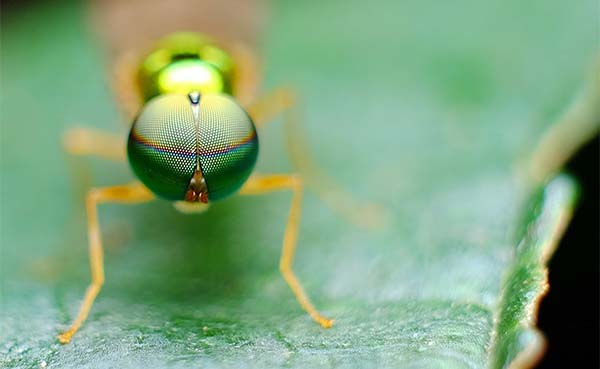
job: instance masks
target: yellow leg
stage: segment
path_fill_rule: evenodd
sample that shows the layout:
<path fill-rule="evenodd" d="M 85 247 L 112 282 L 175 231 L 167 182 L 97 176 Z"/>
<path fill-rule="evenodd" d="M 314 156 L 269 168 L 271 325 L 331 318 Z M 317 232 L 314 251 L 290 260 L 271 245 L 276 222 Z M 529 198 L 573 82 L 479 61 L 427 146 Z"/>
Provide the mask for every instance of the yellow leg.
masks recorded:
<path fill-rule="evenodd" d="M 248 104 L 255 97 L 258 86 L 261 79 L 261 75 L 258 61 L 255 55 L 250 48 L 242 44 L 234 44 L 230 49 L 231 55 L 235 62 L 236 68 L 233 80 L 233 89 L 236 99 L 244 105 Z"/>
<path fill-rule="evenodd" d="M 67 152 L 74 155 L 91 156 L 95 156 L 107 159 L 119 161 L 124 161 L 126 158 L 125 145 L 125 141 L 123 137 L 118 135 L 97 130 L 86 128 L 75 127 L 68 130 L 63 137 L 63 146 Z"/>
<path fill-rule="evenodd" d="M 298 109 L 294 109 L 297 104 L 297 96 L 293 90 L 286 88 L 280 88 L 267 95 L 250 105 L 247 109 L 255 124 L 259 129 L 263 128 L 278 115 L 284 114 L 284 121 L 287 140 L 287 148 L 294 168 L 301 173 L 305 179 L 305 186 L 316 193 L 319 198 L 332 209 L 352 223 L 363 228 L 372 229 L 382 228 L 386 225 L 388 216 L 384 208 L 363 199 L 356 200 L 356 196 L 347 192 L 316 164 L 310 152 L 306 134 L 302 127 L 302 121 Z"/>
<path fill-rule="evenodd" d="M 311 302 L 292 269 L 293 260 L 296 249 L 298 230 L 301 214 L 301 206 L 303 191 L 303 184 L 299 175 L 271 175 L 269 176 L 256 176 L 250 178 L 240 191 L 241 195 L 255 195 L 268 193 L 280 190 L 293 190 L 293 196 L 287 225 L 285 230 L 281 257 L 280 262 L 280 270 L 285 280 L 303 309 L 318 323 L 324 328 L 328 328 L 332 326 L 334 321 L 323 316 L 319 313 Z"/>
<path fill-rule="evenodd" d="M 124 121 L 126 124 L 130 124 L 132 119 L 138 112 L 142 105 L 142 99 L 139 93 L 139 88 L 137 84 L 136 78 L 141 56 L 133 52 L 123 52 L 116 58 L 112 72 L 112 80 L 113 89 L 120 107 L 126 118 Z"/>
<path fill-rule="evenodd" d="M 286 88 L 279 88 L 262 97 L 256 101 L 247 108 L 249 114 L 252 118 L 257 128 L 262 129 L 277 116 L 288 111 L 296 105 L 296 95 L 293 90 Z"/>
<path fill-rule="evenodd" d="M 137 203 L 149 201 L 153 199 L 154 195 L 141 184 L 136 182 L 132 184 L 93 189 L 88 192 L 86 203 L 87 216 L 91 275 L 91 282 L 86 291 L 78 313 L 75 319 L 68 330 L 58 335 L 58 341 L 64 344 L 68 343 L 86 319 L 94 301 L 99 292 L 104 281 L 103 252 L 100 230 L 98 221 L 97 206 L 102 203 Z"/>

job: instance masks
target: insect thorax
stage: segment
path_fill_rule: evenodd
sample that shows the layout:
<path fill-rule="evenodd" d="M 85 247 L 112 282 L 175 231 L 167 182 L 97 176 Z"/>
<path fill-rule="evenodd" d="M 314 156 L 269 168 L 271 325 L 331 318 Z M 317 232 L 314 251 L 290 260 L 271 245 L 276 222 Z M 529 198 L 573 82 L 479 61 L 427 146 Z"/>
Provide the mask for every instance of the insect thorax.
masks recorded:
<path fill-rule="evenodd" d="M 186 94 L 193 90 L 202 94 L 207 93 L 223 93 L 231 95 L 235 66 L 233 60 L 228 53 L 218 46 L 209 38 L 200 34 L 183 32 L 172 34 L 159 41 L 155 48 L 142 62 L 138 71 L 137 80 L 140 93 L 145 102 L 158 95 L 172 93 Z"/>

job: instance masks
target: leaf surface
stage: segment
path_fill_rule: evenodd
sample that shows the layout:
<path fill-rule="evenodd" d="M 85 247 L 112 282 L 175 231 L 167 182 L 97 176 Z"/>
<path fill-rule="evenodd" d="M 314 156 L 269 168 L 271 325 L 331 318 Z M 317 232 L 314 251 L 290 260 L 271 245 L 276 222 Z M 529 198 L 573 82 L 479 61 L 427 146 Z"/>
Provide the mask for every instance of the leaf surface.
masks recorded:
<path fill-rule="evenodd" d="M 62 131 L 76 123 L 105 130 L 124 131 L 106 81 L 102 49 L 88 29 L 85 7 L 76 2 L 33 6 L 25 11 L 3 15 L 2 38 L 1 272 L 2 290 L 0 364 L 6 367 L 91 368 L 217 368 L 385 368 L 499 368 L 526 365 L 538 356 L 544 340 L 534 327 L 536 305 L 546 286 L 545 264 L 575 204 L 576 186 L 568 176 L 559 176 L 547 183 L 529 181 L 525 168 L 545 132 L 556 122 L 584 83 L 597 50 L 594 1 L 419 2 L 336 0 L 329 2 L 283 2 L 273 6 L 263 41 L 265 91 L 282 84 L 294 86 L 301 95 L 310 147 L 320 166 L 360 200 L 382 203 L 391 214 L 387 228 L 371 233 L 346 222 L 311 194 L 306 195 L 295 269 L 318 307 L 337 320 L 333 329 L 322 330 L 302 312 L 276 269 L 291 195 L 282 192 L 271 196 L 227 199 L 200 216 L 185 216 L 163 201 L 131 207 L 110 204 L 101 208 L 107 281 L 86 323 L 70 345 L 59 345 L 54 336 L 72 321 L 89 279 L 82 189 L 129 182 L 133 176 L 125 164 L 68 158 L 60 148 Z M 258 172 L 291 172 L 280 124 L 273 123 L 262 135 Z"/>

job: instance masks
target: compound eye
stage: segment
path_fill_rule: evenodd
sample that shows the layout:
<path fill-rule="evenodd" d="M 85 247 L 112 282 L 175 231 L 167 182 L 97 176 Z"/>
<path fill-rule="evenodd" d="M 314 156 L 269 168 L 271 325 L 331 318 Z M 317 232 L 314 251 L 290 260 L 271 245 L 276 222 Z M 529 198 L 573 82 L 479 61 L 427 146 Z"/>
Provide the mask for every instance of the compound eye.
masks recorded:
<path fill-rule="evenodd" d="M 258 138 L 253 122 L 243 108 L 230 96 L 219 94 L 203 94 L 196 100 L 191 96 L 170 94 L 159 96 L 150 100 L 133 123 L 128 140 L 128 156 L 132 169 L 139 179 L 152 191 L 159 196 L 172 201 L 200 201 L 204 202 L 222 199 L 236 192 L 248 178 L 254 167 L 258 153 Z"/>
<path fill-rule="evenodd" d="M 160 95 L 148 102 L 133 123 L 128 140 L 128 153 L 129 161 L 134 172 L 141 181 L 152 191 L 159 196 L 172 201 L 183 200 L 196 167 L 196 124 L 193 112 L 190 106 L 190 102 L 186 95 L 172 95 Z"/>
<path fill-rule="evenodd" d="M 244 109 L 232 98 L 223 94 L 203 94 L 200 99 L 199 114 L 200 118 L 199 141 L 199 160 L 208 190 L 208 196 L 211 201 L 224 198 L 236 192 L 246 181 L 253 169 L 257 159 L 258 151 L 258 139 L 254 124 Z"/>

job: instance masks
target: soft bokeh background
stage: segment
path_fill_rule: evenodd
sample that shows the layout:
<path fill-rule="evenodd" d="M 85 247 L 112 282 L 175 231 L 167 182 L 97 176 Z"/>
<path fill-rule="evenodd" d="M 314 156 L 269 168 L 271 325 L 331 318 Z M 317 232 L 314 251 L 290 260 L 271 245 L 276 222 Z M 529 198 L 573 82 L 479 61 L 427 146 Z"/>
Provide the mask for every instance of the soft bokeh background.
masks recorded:
<path fill-rule="evenodd" d="M 548 179 L 531 181 L 526 168 L 541 139 L 561 117 L 589 81 L 598 51 L 596 2 L 520 1 L 429 3 L 414 1 L 330 1 L 321 3 L 281 2 L 270 4 L 206 2 L 182 11 L 157 10 L 148 2 L 86 4 L 75 0 L 58 3 L 34 2 L 9 8 L 2 14 L 1 261 L 2 301 L 0 363 L 8 367 L 35 367 L 45 362 L 48 367 L 324 367 L 504 367 L 526 349 L 539 353 L 542 337 L 529 325 L 535 321 L 532 310 L 544 283 L 543 256 L 551 246 L 546 239 L 557 231 L 561 217 L 574 205 L 575 184 L 562 176 L 543 193 L 537 190 Z M 306 197 L 296 270 L 319 306 L 339 321 L 333 330 L 321 330 L 302 313 L 275 268 L 290 198 L 287 194 L 227 200 L 203 216 L 183 216 L 163 201 L 134 207 L 104 206 L 100 212 L 106 249 L 106 284 L 86 324 L 70 346 L 57 345 L 54 336 L 72 320 L 89 278 L 82 198 L 86 187 L 123 183 L 133 178 L 126 165 L 94 160 L 75 160 L 64 155 L 59 144 L 65 128 L 78 124 L 126 134 L 126 127 L 110 84 L 110 67 L 119 53 L 180 25 L 169 20 L 190 17 L 197 28 L 247 42 L 263 57 L 264 92 L 282 84 L 294 86 L 301 95 L 309 141 L 319 164 L 357 197 L 384 204 L 391 214 L 388 228 L 370 233 L 347 223 L 311 195 Z M 263 172 L 291 171 L 280 123 L 261 133 L 262 151 L 257 169 Z"/>

